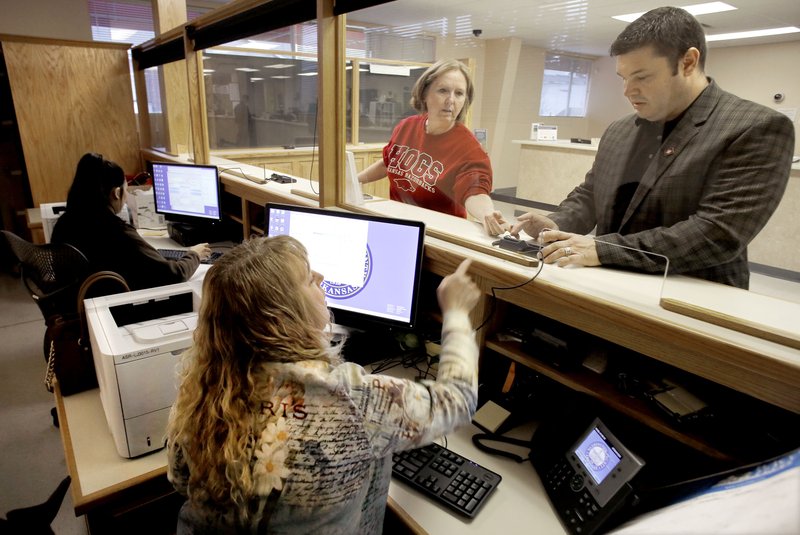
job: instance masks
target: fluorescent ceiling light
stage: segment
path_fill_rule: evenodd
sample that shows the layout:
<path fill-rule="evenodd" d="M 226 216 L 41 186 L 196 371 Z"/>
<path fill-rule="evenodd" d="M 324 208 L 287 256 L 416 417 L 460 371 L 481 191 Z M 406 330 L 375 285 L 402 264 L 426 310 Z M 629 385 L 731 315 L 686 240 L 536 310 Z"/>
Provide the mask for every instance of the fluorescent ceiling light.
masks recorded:
<path fill-rule="evenodd" d="M 294 65 L 292 64 L 273 64 L 271 65 L 264 65 L 264 68 L 281 69 L 294 67 Z"/>
<path fill-rule="evenodd" d="M 711 35 L 706 36 L 706 40 L 710 42 L 713 41 L 731 40 L 786 34 L 800 32 L 800 28 L 796 27 L 784 27 L 780 28 L 776 28 L 759 30 L 746 31 Z"/>
<path fill-rule="evenodd" d="M 257 72 L 258 70 L 258 69 L 243 67 L 239 68 L 236 68 L 235 70 L 243 72 Z"/>
<path fill-rule="evenodd" d="M 692 15 L 697 16 L 706 14 L 723 12 L 738 9 L 735 7 L 723 2 L 711 2 L 707 3 L 697 4 L 682 7 Z"/>
<path fill-rule="evenodd" d="M 253 77 L 249 79 L 251 82 L 255 81 L 260 81 L 265 79 L 262 77 Z"/>
<path fill-rule="evenodd" d="M 261 50 L 273 50 L 281 46 L 279 43 L 248 39 L 244 42 L 240 42 L 233 45 L 240 48 L 247 48 Z"/>
<path fill-rule="evenodd" d="M 271 76 L 271 78 L 276 79 L 289 79 L 290 77 L 291 76 L 281 75 L 277 75 L 275 76 Z"/>
<path fill-rule="evenodd" d="M 375 74 L 391 75 L 400 76 L 406 76 L 406 77 L 410 75 L 410 69 L 408 66 L 396 65 L 370 64 L 369 67 L 370 73 Z"/>
<path fill-rule="evenodd" d="M 215 70 L 213 69 L 203 69 L 204 74 L 207 74 L 215 72 Z"/>
<path fill-rule="evenodd" d="M 304 72 L 302 73 L 298 73 L 298 76 L 315 76 L 319 74 L 316 72 Z"/>
<path fill-rule="evenodd" d="M 695 4 L 681 7 L 692 15 L 697 16 L 705 14 L 736 10 L 737 8 L 723 2 L 708 2 L 710 3 Z M 645 13 L 643 12 L 614 16 L 611 18 L 627 22 L 632 22 Z"/>

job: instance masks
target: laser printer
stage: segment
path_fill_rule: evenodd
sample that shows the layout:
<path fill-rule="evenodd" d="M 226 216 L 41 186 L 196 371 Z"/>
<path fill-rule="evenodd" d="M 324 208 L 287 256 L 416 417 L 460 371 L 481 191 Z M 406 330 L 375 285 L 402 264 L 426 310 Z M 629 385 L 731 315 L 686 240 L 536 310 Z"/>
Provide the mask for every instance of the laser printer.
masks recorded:
<path fill-rule="evenodd" d="M 202 281 L 194 281 L 93 298 L 85 300 L 85 309 L 102 405 L 117 451 L 123 457 L 132 458 L 163 448 L 166 440 L 165 434 L 169 413 L 177 393 L 179 356 L 191 345 L 199 308 Z"/>

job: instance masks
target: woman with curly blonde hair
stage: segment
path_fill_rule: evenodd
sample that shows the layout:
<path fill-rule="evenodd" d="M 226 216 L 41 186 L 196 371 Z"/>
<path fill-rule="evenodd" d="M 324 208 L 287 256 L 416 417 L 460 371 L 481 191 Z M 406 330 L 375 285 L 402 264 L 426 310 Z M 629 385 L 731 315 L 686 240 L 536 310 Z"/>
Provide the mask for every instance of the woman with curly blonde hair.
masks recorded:
<path fill-rule="evenodd" d="M 323 277 L 310 269 L 305 248 L 292 237 L 250 239 L 223 256 L 206 274 L 194 343 L 182 360 L 181 384 L 168 427 L 169 480 L 187 499 L 179 514 L 178 533 L 241 533 L 299 534 L 315 532 L 330 534 L 381 533 L 394 451 L 419 447 L 471 420 L 477 401 L 477 348 L 468 316 L 480 292 L 467 274 L 468 260 L 442 282 L 436 294 L 443 314 L 442 351 L 437 381 L 426 384 L 367 373 L 361 366 L 343 362 L 331 344 L 326 328 L 330 319 L 321 285 Z"/>

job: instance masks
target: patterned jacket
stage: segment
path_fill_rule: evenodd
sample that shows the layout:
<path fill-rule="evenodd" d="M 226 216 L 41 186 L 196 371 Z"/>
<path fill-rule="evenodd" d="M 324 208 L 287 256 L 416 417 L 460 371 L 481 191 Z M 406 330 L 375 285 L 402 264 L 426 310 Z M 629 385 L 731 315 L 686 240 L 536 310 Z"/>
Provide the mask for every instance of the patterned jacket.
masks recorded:
<path fill-rule="evenodd" d="M 259 495 L 250 505 L 251 517 L 247 525 L 241 525 L 232 511 L 218 504 L 187 501 L 180 512 L 178 533 L 241 533 L 353 535 L 381 533 L 390 480 L 392 452 L 422 446 L 470 421 L 477 403 L 477 347 L 467 313 L 451 312 L 445 315 L 439 369 L 436 381 L 417 382 L 368 373 L 360 366 L 350 363 L 334 366 L 317 361 L 293 363 L 267 363 L 256 373 L 260 380 L 254 403 L 254 446 L 250 461 Z M 185 494 L 192 461 L 185 457 L 180 444 L 168 444 L 169 478 L 179 492 Z"/>
<path fill-rule="evenodd" d="M 611 124 L 602 137 L 594 163 L 583 184 L 574 189 L 550 217 L 564 231 L 585 234 L 597 226 L 597 250 L 601 264 L 663 273 L 665 264 L 662 259 L 604 243 L 616 244 L 668 256 L 670 274 L 679 273 L 744 288 L 748 288 L 747 246 L 767 222 L 778 205 L 788 182 L 794 145 L 793 123 L 785 116 L 764 106 L 744 100 L 722 90 L 711 79 L 710 84 L 686 111 L 649 165 L 622 219 L 623 234 L 610 226 L 614 203 L 625 174 L 624 168 L 635 150 L 636 115 L 630 115 Z"/>

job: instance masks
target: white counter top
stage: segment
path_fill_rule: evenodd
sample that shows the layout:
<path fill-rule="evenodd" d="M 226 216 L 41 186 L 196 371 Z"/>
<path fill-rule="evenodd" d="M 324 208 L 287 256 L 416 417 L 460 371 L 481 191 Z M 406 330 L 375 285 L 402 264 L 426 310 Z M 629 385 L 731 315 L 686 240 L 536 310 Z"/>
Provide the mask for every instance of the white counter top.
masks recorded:
<path fill-rule="evenodd" d="M 591 144 L 573 143 L 570 140 L 562 139 L 554 141 L 519 140 L 512 140 L 512 143 L 524 146 L 541 147 L 549 149 L 573 149 L 581 151 L 596 152 L 598 147 L 597 140 L 593 139 Z"/>

